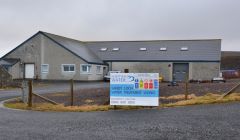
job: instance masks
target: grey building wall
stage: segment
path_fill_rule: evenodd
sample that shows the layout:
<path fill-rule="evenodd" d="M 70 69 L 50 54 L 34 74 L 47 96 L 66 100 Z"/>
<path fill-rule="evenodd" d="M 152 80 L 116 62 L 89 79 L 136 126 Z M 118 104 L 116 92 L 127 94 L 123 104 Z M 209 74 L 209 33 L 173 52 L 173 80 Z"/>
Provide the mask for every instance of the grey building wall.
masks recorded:
<path fill-rule="evenodd" d="M 96 66 L 98 65 L 92 64 L 91 67 L 91 73 L 87 74 L 83 74 L 80 72 L 80 68 L 81 64 L 88 64 L 88 63 L 79 58 L 49 39 L 41 34 L 38 34 L 38 35 L 31 39 L 15 50 L 6 56 L 6 58 L 20 58 L 21 60 L 22 65 L 19 65 L 19 69 L 15 68 L 12 68 L 12 72 L 15 76 L 15 78 L 23 78 L 23 72 L 19 74 L 19 77 L 17 75 L 21 69 L 24 69 L 24 63 L 34 63 L 35 65 L 35 78 L 41 79 L 56 80 L 69 80 L 67 79 L 81 80 L 85 81 L 86 80 L 102 80 L 103 78 L 103 67 L 102 65 L 101 73 L 97 73 L 96 70 Z M 62 69 L 62 64 L 74 64 L 75 66 L 75 72 L 63 72 Z M 41 70 L 41 64 L 48 64 L 49 66 L 49 72 L 47 73 L 42 73 Z"/>
<path fill-rule="evenodd" d="M 23 77 L 23 72 L 21 67 L 22 67 L 20 64 L 20 62 L 17 62 L 16 64 L 11 67 L 10 66 L 9 72 L 12 76 L 12 79 L 19 79 L 23 78 L 22 75 Z"/>
<path fill-rule="evenodd" d="M 22 47 L 19 47 L 5 57 L 8 58 L 20 58 L 21 60 L 21 65 L 19 65 L 19 69 L 15 68 L 12 69 L 12 72 L 15 77 L 14 79 L 22 78 L 23 78 L 24 74 L 24 63 L 34 63 L 35 65 L 35 78 L 39 77 L 40 73 L 40 68 L 41 60 L 40 49 L 41 43 L 40 38 L 42 36 L 38 35 L 37 35 L 25 43 L 20 46 Z M 19 73 L 19 77 L 18 78 L 15 76 L 18 76 L 18 72 Z M 14 67 L 17 66 L 16 64 Z M 20 71 L 20 74 L 19 72 Z"/>
<path fill-rule="evenodd" d="M 124 72 L 124 69 L 129 69 L 129 72 L 132 73 L 144 73 L 155 72 L 160 74 L 158 75 L 162 75 L 164 79 L 164 81 L 172 81 L 173 77 L 172 75 L 173 71 L 173 63 L 182 63 L 180 62 L 111 62 L 112 68 L 112 70 L 121 70 L 121 72 Z M 210 80 L 214 77 L 215 77 L 219 76 L 220 68 L 220 63 L 218 62 L 181 62 L 184 63 L 189 63 L 189 80 L 193 79 L 194 80 L 200 80 L 198 79 L 205 80 Z"/>
<path fill-rule="evenodd" d="M 189 65 L 190 70 L 188 71 L 190 72 L 189 75 L 189 79 L 200 80 L 198 79 L 205 80 L 210 80 L 214 77 L 218 77 L 220 72 L 220 62 L 191 62 Z"/>
<path fill-rule="evenodd" d="M 172 79 L 172 62 L 112 62 L 112 70 L 121 70 L 121 72 L 124 72 L 124 69 L 129 69 L 129 73 L 159 73 L 159 75 L 162 75 L 165 81 L 171 81 Z M 168 66 L 171 65 L 171 67 Z"/>

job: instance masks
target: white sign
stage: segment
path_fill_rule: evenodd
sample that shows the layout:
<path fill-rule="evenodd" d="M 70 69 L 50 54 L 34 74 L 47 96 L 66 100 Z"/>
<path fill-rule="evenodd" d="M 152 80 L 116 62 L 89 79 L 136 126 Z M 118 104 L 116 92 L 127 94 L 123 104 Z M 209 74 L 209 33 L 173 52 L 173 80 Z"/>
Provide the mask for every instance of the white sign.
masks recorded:
<path fill-rule="evenodd" d="M 123 105 L 144 106 L 158 106 L 159 104 L 159 74 L 157 73 L 110 73 L 110 105 Z"/>

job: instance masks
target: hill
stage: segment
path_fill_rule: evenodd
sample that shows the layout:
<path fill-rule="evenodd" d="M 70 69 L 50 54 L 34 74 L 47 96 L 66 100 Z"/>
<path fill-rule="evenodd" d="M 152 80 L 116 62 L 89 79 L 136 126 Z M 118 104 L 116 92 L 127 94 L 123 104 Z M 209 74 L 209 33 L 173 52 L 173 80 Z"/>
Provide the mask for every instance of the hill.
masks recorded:
<path fill-rule="evenodd" d="M 240 70 L 240 52 L 238 51 L 222 51 L 221 56 L 221 70 Z"/>

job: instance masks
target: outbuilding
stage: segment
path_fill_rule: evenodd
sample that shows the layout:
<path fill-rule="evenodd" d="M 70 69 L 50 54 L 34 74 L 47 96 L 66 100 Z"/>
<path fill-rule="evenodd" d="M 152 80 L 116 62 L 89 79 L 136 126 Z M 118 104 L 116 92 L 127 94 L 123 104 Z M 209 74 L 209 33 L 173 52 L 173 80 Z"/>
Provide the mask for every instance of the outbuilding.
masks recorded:
<path fill-rule="evenodd" d="M 102 80 L 109 70 L 119 70 L 126 73 L 144 73 L 155 72 L 160 74 L 164 79 L 166 81 L 205 80 L 209 80 L 215 77 L 219 76 L 220 69 L 221 47 L 221 39 L 187 40 L 158 40 L 136 41 L 98 41 L 84 42 L 40 31 L 32 36 L 17 47 L 2 57 L 0 61 L 7 69 L 14 79 L 31 78 L 47 80 L 64 80 L 73 79 L 83 81 Z M 3 64 L 9 64 L 7 66 Z"/>

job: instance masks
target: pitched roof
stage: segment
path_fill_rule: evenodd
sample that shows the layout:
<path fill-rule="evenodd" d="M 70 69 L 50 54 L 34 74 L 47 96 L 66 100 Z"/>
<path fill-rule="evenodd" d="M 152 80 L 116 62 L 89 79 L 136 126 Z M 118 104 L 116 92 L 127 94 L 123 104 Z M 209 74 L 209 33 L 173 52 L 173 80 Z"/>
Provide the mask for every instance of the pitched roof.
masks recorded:
<path fill-rule="evenodd" d="M 220 61 L 221 53 L 221 39 L 208 39 L 206 40 L 164 40 L 142 41 L 113 41 L 87 42 L 86 45 L 99 56 L 102 60 L 107 61 Z M 181 48 L 186 48 L 189 49 L 181 52 Z M 107 51 L 101 51 L 101 48 L 107 48 Z M 146 48 L 146 51 L 140 51 L 140 48 Z M 112 49 L 114 48 L 119 48 L 118 51 Z M 160 48 L 165 48 L 161 52 Z"/>
<path fill-rule="evenodd" d="M 11 66 L 15 64 L 20 61 L 19 59 L 11 58 L 4 58 L 0 60 L 0 65 L 8 65 L 9 66 L 10 65 Z"/>
<path fill-rule="evenodd" d="M 13 50 L 1 58 L 2 59 L 17 48 L 35 36 L 40 33 L 73 54 L 82 59 L 88 63 L 95 64 L 105 64 L 104 61 L 215 61 L 219 62 L 221 59 L 221 39 L 213 39 L 191 40 L 154 40 L 132 41 L 106 41 L 88 42 L 84 42 L 76 40 L 53 34 L 45 32 L 40 31 L 25 41 Z M 181 47 L 187 48 L 189 49 L 181 52 Z M 140 51 L 139 48 L 146 48 L 146 51 Z M 102 47 L 108 49 L 105 51 L 100 51 Z M 160 51 L 160 48 L 166 48 L 166 50 Z M 119 50 L 112 51 L 115 48 L 119 48 Z"/>
<path fill-rule="evenodd" d="M 48 38 L 55 42 L 56 43 L 69 51 L 75 55 L 79 57 L 85 61 L 89 63 L 96 64 L 103 64 L 104 62 L 91 50 L 82 42 L 77 40 L 72 39 L 57 35 L 52 34 L 45 32 L 40 32 Z"/>

